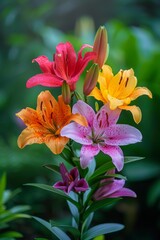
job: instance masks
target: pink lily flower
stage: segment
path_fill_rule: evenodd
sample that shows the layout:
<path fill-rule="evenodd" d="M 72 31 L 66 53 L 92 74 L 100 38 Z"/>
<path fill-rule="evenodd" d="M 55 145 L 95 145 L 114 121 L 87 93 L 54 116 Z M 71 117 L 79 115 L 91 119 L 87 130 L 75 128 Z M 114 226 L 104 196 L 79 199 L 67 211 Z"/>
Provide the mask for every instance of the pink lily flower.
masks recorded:
<path fill-rule="evenodd" d="M 36 62 L 40 65 L 39 66 L 43 73 L 38 74 L 32 77 L 27 81 L 26 85 L 27 89 L 35 86 L 40 85 L 48 87 L 58 87 L 62 86 L 63 82 L 66 81 L 66 82 L 70 87 L 70 91 L 74 91 L 76 86 L 75 85 L 79 78 L 82 72 L 85 68 L 87 66 L 88 62 L 94 59 L 96 55 L 93 51 L 89 52 L 86 52 L 82 57 L 82 52 L 84 48 L 88 48 L 86 47 L 92 48 L 92 46 L 86 44 L 82 46 L 78 53 L 78 56 L 76 56 L 76 53 L 73 47 L 70 42 L 65 42 L 67 43 L 61 43 L 57 45 L 55 54 L 54 55 L 54 59 L 55 60 L 51 61 L 45 56 L 40 56 L 33 60 L 32 62 Z"/>
<path fill-rule="evenodd" d="M 95 192 L 94 197 L 93 195 L 94 200 L 101 200 L 107 198 L 127 197 L 136 197 L 136 193 L 133 191 L 129 189 L 124 187 L 125 183 L 125 180 L 123 179 L 116 179 L 112 177 L 110 178 L 108 178 L 102 181 L 101 182 L 102 186 Z M 107 172 L 108 175 L 113 174 L 116 172 L 113 170 Z"/>
<path fill-rule="evenodd" d="M 55 183 L 53 187 L 57 189 L 59 189 L 67 193 L 68 193 L 73 190 L 73 191 L 78 192 L 80 192 L 88 190 L 89 187 L 88 184 L 84 178 L 79 179 L 79 173 L 77 168 L 75 166 L 69 173 L 67 170 L 64 164 L 62 163 L 60 166 L 60 171 L 63 181 L 58 181 L 60 182 Z"/>
<path fill-rule="evenodd" d="M 139 130 L 129 125 L 123 124 L 116 124 L 120 114 L 120 109 L 113 110 L 115 111 L 109 109 L 108 105 L 104 105 L 96 114 L 90 106 L 83 101 L 79 100 L 73 107 L 72 113 L 79 113 L 85 117 L 88 123 L 88 127 L 84 127 L 76 123 L 71 123 L 63 127 L 61 131 L 61 136 L 65 136 L 72 139 L 77 142 L 83 145 L 81 149 L 80 156 L 80 163 L 82 168 L 86 168 L 89 164 L 93 157 L 97 155 L 101 150 L 105 154 L 109 155 L 112 159 L 113 163 L 119 172 L 123 168 L 124 162 L 124 156 L 122 151 L 119 145 L 123 146 L 124 145 L 132 144 L 141 141 L 142 136 Z"/>

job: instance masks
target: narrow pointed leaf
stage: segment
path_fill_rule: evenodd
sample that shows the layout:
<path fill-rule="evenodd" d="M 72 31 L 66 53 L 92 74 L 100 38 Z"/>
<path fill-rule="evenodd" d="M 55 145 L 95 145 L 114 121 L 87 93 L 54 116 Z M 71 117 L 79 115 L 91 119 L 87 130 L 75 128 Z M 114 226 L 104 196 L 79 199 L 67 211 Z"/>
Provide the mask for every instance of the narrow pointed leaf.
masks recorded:
<path fill-rule="evenodd" d="M 125 227 L 122 224 L 110 223 L 106 224 L 100 224 L 91 228 L 87 231 L 85 232 L 83 236 L 83 240 L 89 240 L 100 235 L 107 234 L 122 230 Z"/>
<path fill-rule="evenodd" d="M 57 227 L 52 227 L 50 223 L 40 218 L 36 217 L 33 216 L 34 219 L 40 223 L 46 228 L 60 240 L 65 240 L 63 239 L 67 240 L 71 240 L 67 234 L 59 228 Z"/>
<path fill-rule="evenodd" d="M 109 178 L 115 178 L 127 180 L 128 179 L 124 176 L 120 174 L 108 174 L 110 175 L 105 175 L 97 177 L 96 181 L 97 180 L 98 181 Z"/>
<path fill-rule="evenodd" d="M 96 167 L 96 162 L 94 158 L 89 165 L 88 167 L 88 171 L 86 175 L 86 179 L 88 182 L 88 179 L 92 176 L 94 172 Z"/>
<path fill-rule="evenodd" d="M 94 212 L 90 213 L 89 215 L 85 220 L 83 224 L 83 230 L 86 231 L 89 227 L 92 221 L 94 214 Z"/>
<path fill-rule="evenodd" d="M 0 223 L 2 224 L 3 223 L 7 223 L 15 220 L 21 218 L 29 218 L 31 217 L 27 214 L 25 214 L 19 213 L 15 214 L 8 211 L 7 213 L 9 214 L 1 214 L 0 217 Z"/>
<path fill-rule="evenodd" d="M 93 202 L 90 206 L 85 212 L 84 215 L 84 219 L 86 219 L 89 215 L 90 213 L 94 212 L 99 209 L 103 207 L 109 206 L 107 207 L 109 207 L 116 203 L 120 198 L 107 198 L 105 199 Z"/>
<path fill-rule="evenodd" d="M 113 169 L 114 167 L 113 163 L 111 162 L 112 161 L 108 162 L 104 164 L 95 170 L 94 174 L 90 177 L 88 181 L 90 185 L 99 175 L 101 175 L 105 173 L 109 170 Z"/>
<path fill-rule="evenodd" d="M 22 191 L 20 190 L 22 189 L 18 188 L 12 191 L 8 190 L 5 190 L 3 197 L 3 203 L 5 204 L 6 203 L 13 198 Z"/>
<path fill-rule="evenodd" d="M 4 202 L 3 201 L 3 194 L 5 190 L 6 186 L 6 174 L 4 173 L 1 178 L 0 181 L 0 204 L 1 206 Z"/>
<path fill-rule="evenodd" d="M 12 208 L 9 209 L 10 212 L 15 213 L 19 213 L 30 210 L 32 208 L 30 206 L 26 205 L 19 205 L 17 206 L 16 206 Z"/>
<path fill-rule="evenodd" d="M 71 203 L 72 202 L 67 201 L 70 211 L 76 222 L 78 225 L 79 213 L 77 207 L 74 207 L 76 206 Z"/>
<path fill-rule="evenodd" d="M 49 191 L 59 196 L 60 196 L 66 200 L 70 201 L 72 203 L 76 206 L 78 207 L 79 205 L 78 203 L 62 191 L 58 189 L 56 189 L 51 186 L 43 184 L 39 184 L 29 183 L 30 184 L 25 184 L 25 185 L 37 187 L 43 189 L 47 191 Z"/>
<path fill-rule="evenodd" d="M 12 238 L 13 240 L 14 236 L 16 238 L 22 238 L 23 236 L 21 233 L 13 231 L 7 231 L 9 232 L 1 233 L 0 235 L 0 239 L 10 238 L 8 239 Z"/>
<path fill-rule="evenodd" d="M 125 164 L 128 163 L 136 161 L 143 160 L 144 158 L 145 157 L 131 156 L 125 156 L 124 161 Z"/>
<path fill-rule="evenodd" d="M 59 174 L 60 174 L 59 166 L 52 164 L 47 164 L 42 166 L 44 167 Z"/>
<path fill-rule="evenodd" d="M 51 220 L 50 222 L 52 227 L 57 227 L 66 231 L 70 232 L 73 236 L 78 238 L 80 235 L 80 233 L 78 229 L 69 225 L 65 225 L 59 224 Z"/>

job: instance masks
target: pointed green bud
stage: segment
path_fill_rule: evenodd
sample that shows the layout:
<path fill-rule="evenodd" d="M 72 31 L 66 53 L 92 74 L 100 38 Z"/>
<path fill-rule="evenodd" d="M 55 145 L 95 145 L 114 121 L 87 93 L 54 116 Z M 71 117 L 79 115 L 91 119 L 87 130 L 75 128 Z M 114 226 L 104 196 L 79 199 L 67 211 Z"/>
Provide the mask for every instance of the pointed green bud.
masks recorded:
<path fill-rule="evenodd" d="M 62 94 L 63 100 L 65 104 L 69 104 L 71 100 L 71 93 L 70 88 L 66 81 L 63 81 L 62 88 Z"/>
<path fill-rule="evenodd" d="M 96 85 L 97 83 L 99 72 L 99 68 L 98 64 L 93 64 L 88 71 L 85 78 L 84 82 L 83 91 L 84 95 L 87 95 L 85 96 L 89 95 Z"/>
<path fill-rule="evenodd" d="M 96 59 L 93 61 L 98 64 L 100 68 L 100 70 L 106 61 L 107 57 L 107 47 L 108 43 L 107 32 L 106 28 L 103 26 L 101 26 L 97 31 L 94 41 L 93 48 L 93 53 L 94 51 L 97 55 Z"/>

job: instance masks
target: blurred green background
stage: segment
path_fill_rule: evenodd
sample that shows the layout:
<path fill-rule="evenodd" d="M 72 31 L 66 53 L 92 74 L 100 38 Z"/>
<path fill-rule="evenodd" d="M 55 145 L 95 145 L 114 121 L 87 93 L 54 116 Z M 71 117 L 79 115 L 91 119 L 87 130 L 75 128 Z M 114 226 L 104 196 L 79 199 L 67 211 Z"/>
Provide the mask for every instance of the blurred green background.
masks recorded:
<path fill-rule="evenodd" d="M 105 25 L 108 32 L 110 51 L 107 63 L 113 68 L 114 74 L 120 69 L 133 68 L 138 79 L 138 85 L 147 87 L 153 92 L 153 99 L 151 100 L 144 96 L 134 102 L 141 107 L 143 115 L 142 121 L 138 126 L 134 123 L 130 113 L 122 113 L 121 123 L 128 123 L 137 127 L 144 134 L 142 143 L 137 144 L 123 148 L 125 155 L 144 156 L 144 160 L 126 165 L 122 173 L 128 177 L 127 185 L 137 193 L 138 198 L 133 200 L 127 199 L 122 200 L 115 208 L 109 211 L 105 210 L 96 214 L 95 222 L 117 222 L 126 224 L 125 230 L 111 235 L 106 239 L 121 240 L 156 240 L 160 239 L 158 235 L 160 227 L 160 167 L 159 160 L 160 136 L 160 55 L 160 2 L 156 0 L 53 0 L 1 0 L 0 5 L 0 66 L 1 70 L 0 85 L 0 176 L 3 172 L 7 173 L 7 181 L 9 189 L 21 188 L 21 192 L 12 204 L 24 204 L 31 205 L 30 214 L 42 217 L 46 219 L 61 219 L 68 221 L 68 212 L 67 207 L 63 201 L 42 190 L 24 186 L 27 182 L 40 182 L 53 185 L 57 178 L 51 172 L 41 166 L 45 164 L 59 162 L 60 158 L 54 155 L 43 145 L 33 145 L 20 150 L 17 146 L 17 138 L 23 128 L 22 124 L 15 118 L 15 113 L 28 106 L 35 108 L 37 95 L 46 88 L 38 87 L 26 89 L 25 85 L 28 78 L 40 71 L 37 65 L 31 63 L 32 59 L 40 55 L 47 55 L 51 60 L 56 46 L 60 42 L 71 41 L 77 51 L 83 43 L 92 44 L 96 30 L 101 25 Z M 16 230 L 20 227 L 25 239 L 29 240 L 47 234 L 32 220 L 19 220 L 11 226 Z M 58 89 L 50 89 L 54 95 L 58 95 L 61 91 Z"/>

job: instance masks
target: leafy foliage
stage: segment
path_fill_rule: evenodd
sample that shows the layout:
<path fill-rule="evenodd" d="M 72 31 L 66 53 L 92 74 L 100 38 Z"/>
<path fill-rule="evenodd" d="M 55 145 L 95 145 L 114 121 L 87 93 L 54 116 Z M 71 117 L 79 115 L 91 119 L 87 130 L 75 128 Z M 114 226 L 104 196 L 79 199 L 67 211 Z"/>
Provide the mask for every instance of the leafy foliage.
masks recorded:
<path fill-rule="evenodd" d="M 6 189 L 6 174 L 4 173 L 1 178 L 0 181 L 0 239 L 5 239 L 5 238 L 9 240 L 10 239 L 21 238 L 22 236 L 22 234 L 18 232 L 14 231 L 12 231 L 10 227 L 10 223 L 18 219 L 24 218 L 28 218 L 30 217 L 28 214 L 22 213 L 30 209 L 30 207 L 26 205 L 20 205 L 14 206 L 10 208 L 7 208 L 7 204 L 9 200 L 9 203 L 14 197 L 15 195 L 19 193 L 20 190 L 19 189 L 12 191 Z"/>

